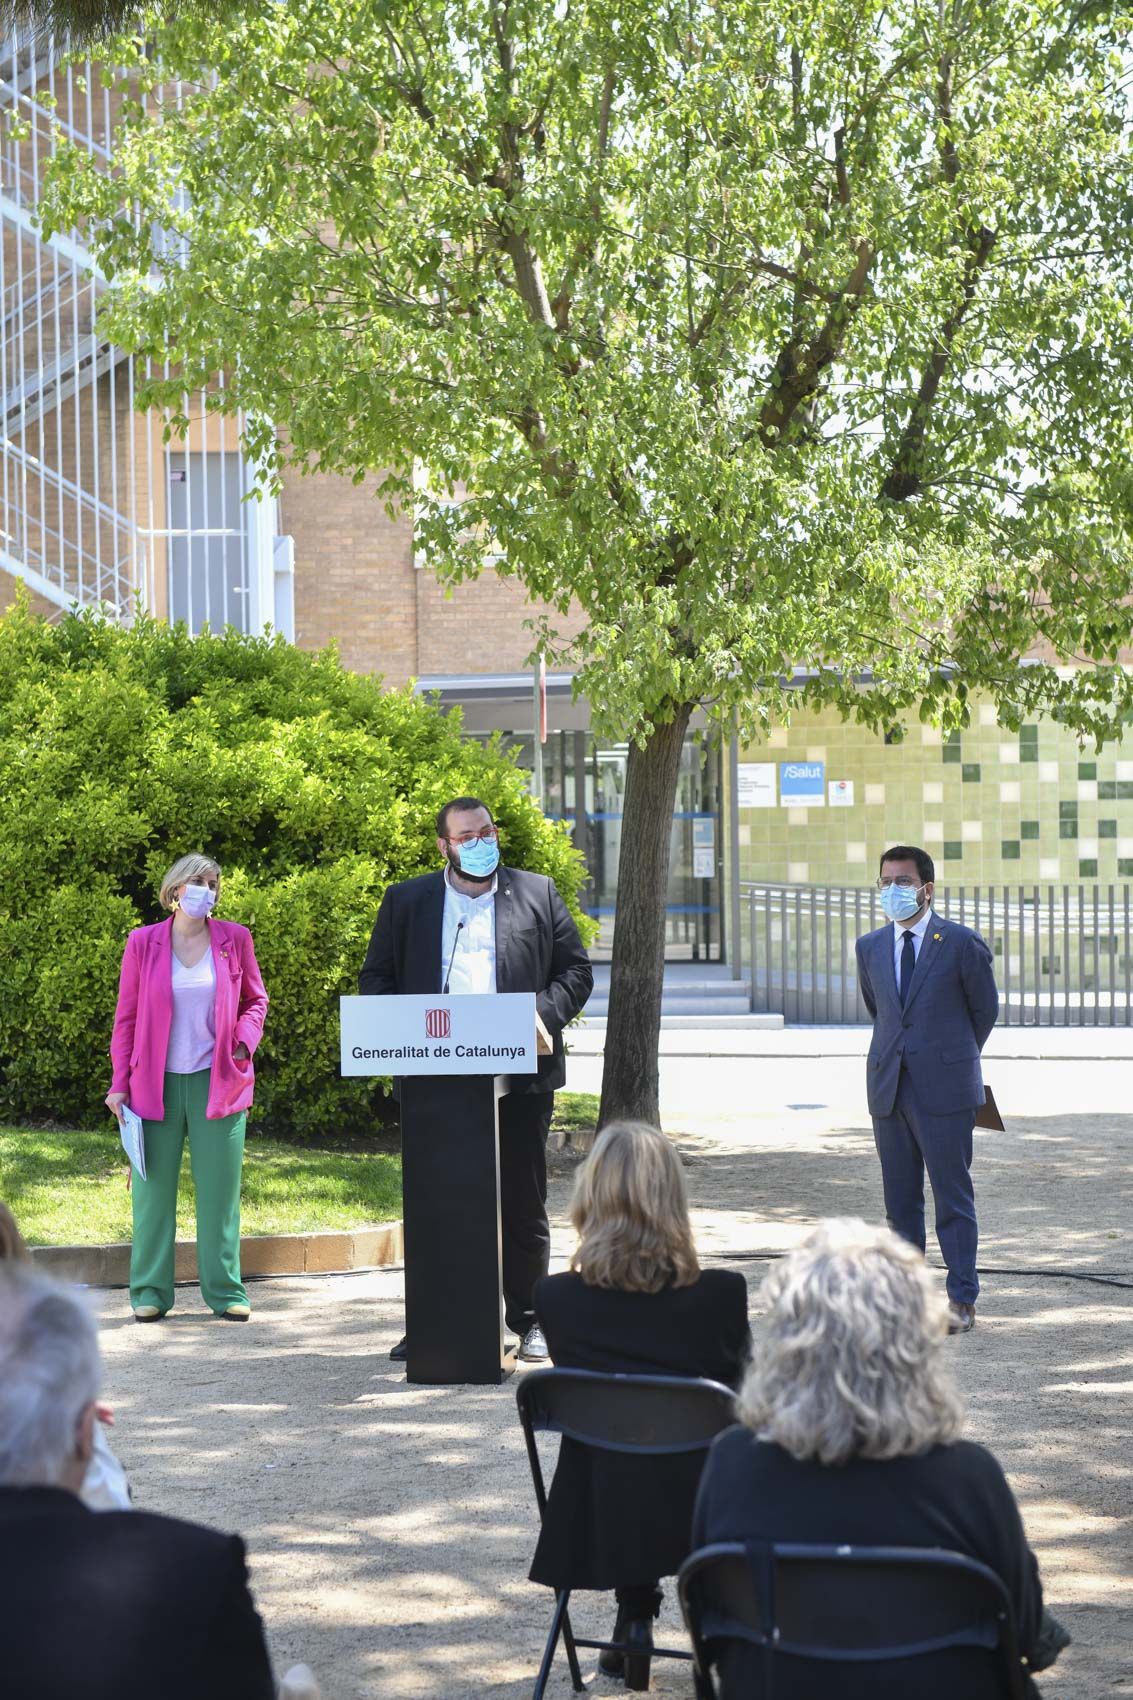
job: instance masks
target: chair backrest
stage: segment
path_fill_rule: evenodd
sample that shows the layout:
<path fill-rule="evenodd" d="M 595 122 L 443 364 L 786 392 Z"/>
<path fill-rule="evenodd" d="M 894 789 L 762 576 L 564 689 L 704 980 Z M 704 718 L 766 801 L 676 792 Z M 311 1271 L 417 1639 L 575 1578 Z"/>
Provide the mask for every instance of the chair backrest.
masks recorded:
<path fill-rule="evenodd" d="M 603 1450 L 663 1455 L 706 1449 L 716 1434 L 735 1423 L 734 1392 L 716 1381 L 668 1376 L 613 1374 L 567 1369 L 549 1368 L 528 1373 L 516 1388 L 521 1421 L 535 1432 L 558 1433 Z"/>
<path fill-rule="evenodd" d="M 787 1654 L 848 1665 L 930 1655 L 947 1648 L 982 1649 L 996 1668 L 1004 1700 L 1023 1700 L 1024 1688 L 1010 1601 L 1000 1576 L 975 1559 L 946 1550 L 779 1543 L 722 1543 L 693 1552 L 682 1567 L 677 1587 L 701 1670 L 707 1672 L 705 1641 L 714 1638 L 739 1638 L 766 1649 L 770 1681 L 776 1657 Z"/>
<path fill-rule="evenodd" d="M 735 1422 L 733 1391 L 712 1380 L 666 1376 L 611 1374 L 577 1370 L 549 1368 L 530 1372 L 517 1384 L 516 1397 L 541 1513 L 545 1508 L 545 1496 L 534 1436 L 538 1433 L 560 1434 L 602 1451 L 648 1455 L 667 1455 L 706 1450 L 715 1436 Z"/>

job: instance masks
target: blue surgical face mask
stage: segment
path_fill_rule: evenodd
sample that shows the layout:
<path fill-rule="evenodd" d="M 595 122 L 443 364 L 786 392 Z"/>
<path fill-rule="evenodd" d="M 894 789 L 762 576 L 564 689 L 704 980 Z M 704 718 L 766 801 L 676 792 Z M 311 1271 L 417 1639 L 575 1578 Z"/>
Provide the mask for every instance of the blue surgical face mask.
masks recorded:
<path fill-rule="evenodd" d="M 924 890 L 923 886 L 916 888 L 892 885 L 882 889 L 880 900 L 882 910 L 888 919 L 894 922 L 901 922 L 912 918 L 922 906 Z"/>
<path fill-rule="evenodd" d="M 206 918 L 216 903 L 216 892 L 208 886 L 188 883 L 179 897 L 179 906 L 183 913 L 193 918 Z"/>
<path fill-rule="evenodd" d="M 483 879 L 490 877 L 499 866 L 499 852 L 498 841 L 494 839 L 487 841 L 479 838 L 471 843 L 456 845 L 461 872 L 472 878 Z"/>

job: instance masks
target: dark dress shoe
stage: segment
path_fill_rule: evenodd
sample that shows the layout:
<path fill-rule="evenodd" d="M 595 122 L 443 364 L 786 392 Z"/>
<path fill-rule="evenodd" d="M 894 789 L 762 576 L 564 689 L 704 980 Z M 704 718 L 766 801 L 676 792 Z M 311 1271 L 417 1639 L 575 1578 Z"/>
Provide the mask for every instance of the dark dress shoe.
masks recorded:
<path fill-rule="evenodd" d="M 598 1663 L 601 1671 L 615 1675 L 623 1675 L 626 1688 L 635 1691 L 648 1690 L 651 1658 L 653 1647 L 652 1619 L 627 1617 L 619 1609 L 611 1639 L 628 1648 L 625 1653 L 612 1649 L 605 1649 L 600 1653 Z"/>
<path fill-rule="evenodd" d="M 948 1333 L 951 1335 L 969 1332 L 975 1326 L 975 1305 L 955 1302 L 949 1302 Z"/>
<path fill-rule="evenodd" d="M 649 1688 L 651 1656 L 653 1648 L 653 1628 L 651 1619 L 631 1619 L 627 1622 L 624 1639 L 628 1649 L 624 1662 L 624 1678 L 626 1689 L 636 1691 L 645 1691 Z"/>
<path fill-rule="evenodd" d="M 544 1335 L 540 1327 L 536 1324 L 524 1335 L 517 1355 L 521 1361 L 539 1363 L 549 1362 L 550 1356 Z"/>
<path fill-rule="evenodd" d="M 395 1346 L 389 1351 L 389 1358 L 394 1361 L 402 1362 L 407 1360 L 407 1337 L 403 1336 Z"/>

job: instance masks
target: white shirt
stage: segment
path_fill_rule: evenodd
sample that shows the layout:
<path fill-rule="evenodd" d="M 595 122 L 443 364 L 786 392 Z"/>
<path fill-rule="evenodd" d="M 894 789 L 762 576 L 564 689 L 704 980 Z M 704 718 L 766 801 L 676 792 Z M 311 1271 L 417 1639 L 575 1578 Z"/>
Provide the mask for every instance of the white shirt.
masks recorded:
<path fill-rule="evenodd" d="M 445 973 L 449 973 L 448 991 L 453 994 L 495 993 L 496 987 L 495 898 L 499 879 L 494 876 L 490 888 L 481 896 L 472 897 L 458 891 L 450 881 L 450 868 L 444 869 L 445 893 L 442 928 L 441 987 L 445 985 Z"/>
<path fill-rule="evenodd" d="M 215 968 L 210 944 L 198 962 L 187 968 L 172 951 L 172 1016 L 165 1069 L 168 1073 L 193 1074 L 211 1066 L 215 1047 L 215 1013 L 216 991 Z"/>
<path fill-rule="evenodd" d="M 900 970 L 904 937 L 906 933 L 911 933 L 914 940 L 914 962 L 918 959 L 923 942 L 930 923 L 934 918 L 930 906 L 921 917 L 912 925 L 894 922 L 894 955 L 895 975 L 898 987 L 900 986 Z"/>

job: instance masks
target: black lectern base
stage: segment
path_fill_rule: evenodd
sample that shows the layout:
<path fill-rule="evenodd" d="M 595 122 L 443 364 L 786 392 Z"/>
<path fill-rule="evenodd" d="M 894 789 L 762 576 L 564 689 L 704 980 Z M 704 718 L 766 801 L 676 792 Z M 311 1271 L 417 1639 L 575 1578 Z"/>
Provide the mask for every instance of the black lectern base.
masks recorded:
<path fill-rule="evenodd" d="M 492 1076 L 418 1076 L 400 1081 L 402 1139 L 407 1381 L 428 1384 L 499 1384 L 514 1368 L 514 1359 L 503 1351 L 497 1085 Z"/>

